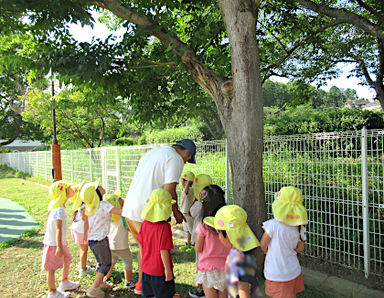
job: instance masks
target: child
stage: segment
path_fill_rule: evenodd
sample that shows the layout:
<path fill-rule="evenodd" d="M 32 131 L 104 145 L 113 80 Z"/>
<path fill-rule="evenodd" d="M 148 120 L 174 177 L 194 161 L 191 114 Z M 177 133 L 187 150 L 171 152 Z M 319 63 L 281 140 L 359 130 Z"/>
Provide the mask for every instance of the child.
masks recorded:
<path fill-rule="evenodd" d="M 283 187 L 277 195 L 272 206 L 274 219 L 271 219 L 263 223 L 264 234 L 261 240 L 261 247 L 266 255 L 264 267 L 264 273 L 266 280 L 265 284 L 266 294 L 273 297 L 295 297 L 296 293 L 304 291 L 304 284 L 297 253 L 304 249 L 305 242 L 305 227 L 300 226 L 308 223 L 308 217 L 304 206 L 302 205 L 303 199 L 300 189 L 291 186 L 287 187 Z"/>
<path fill-rule="evenodd" d="M 141 218 L 144 220 L 139 231 L 137 239 L 139 243 L 142 256 L 141 268 L 143 273 L 142 282 L 142 297 L 172 298 L 175 293 L 175 286 L 173 272 L 173 264 L 171 254 L 171 249 L 173 249 L 172 235 L 171 226 L 169 222 L 172 212 L 172 198 L 170 193 L 162 188 L 159 188 L 152 191 L 149 200 L 146 204 L 141 214 Z"/>
<path fill-rule="evenodd" d="M 212 184 L 212 179 L 209 175 L 205 174 L 200 174 L 195 177 L 193 189 L 195 199 L 193 204 L 190 209 L 190 213 L 193 220 L 193 225 L 191 239 L 193 243 L 196 241 L 196 229 L 199 223 L 201 223 L 203 216 L 203 210 L 202 203 L 198 200 L 200 200 L 200 194 L 203 188 L 207 186 Z M 193 288 L 189 290 L 189 296 L 195 298 L 204 297 L 204 292 L 200 283 L 197 288 Z M 196 251 L 196 266 L 198 262 L 198 254 Z"/>
<path fill-rule="evenodd" d="M 205 224 L 201 220 L 196 229 L 196 236 L 195 251 L 199 253 L 197 267 L 198 271 L 195 279 L 195 283 L 202 284 L 205 296 L 206 298 L 227 297 L 226 292 L 224 268 L 226 258 L 230 250 L 220 242 L 218 235 L 215 229 Z M 200 198 L 203 208 L 203 219 L 209 216 L 214 216 L 219 208 L 225 205 L 224 191 L 218 185 L 208 185 L 200 192 Z"/>
<path fill-rule="evenodd" d="M 109 279 L 112 273 L 113 268 L 119 258 L 124 261 L 124 266 L 125 288 L 131 289 L 135 287 L 135 283 L 132 280 L 132 255 L 129 247 L 128 240 L 128 226 L 124 218 L 119 215 L 113 214 L 111 220 L 110 231 L 108 235 L 109 242 L 109 246 L 111 250 L 112 256 L 112 265 L 109 271 L 106 276 L 107 281 Z M 111 195 L 106 195 L 103 200 L 111 203 L 114 207 L 118 209 L 122 209 L 124 202 L 120 195 L 120 191 L 118 191 Z"/>
<path fill-rule="evenodd" d="M 67 183 L 63 181 L 57 181 L 50 186 L 49 193 L 52 199 L 48 207 L 49 212 L 45 235 L 43 240 L 44 248 L 42 258 L 42 270 L 47 270 L 47 282 L 49 289 L 48 297 L 68 297 L 69 293 L 61 292 L 67 290 L 75 290 L 80 284 L 68 280 L 70 265 L 72 257 L 68 248 L 66 239 L 67 231 L 67 224 L 65 202 L 71 197 L 75 195 L 75 190 Z M 63 268 L 62 275 L 62 280 L 59 285 L 59 289 L 56 289 L 55 282 L 55 271 L 60 268 Z"/>
<path fill-rule="evenodd" d="M 183 229 L 187 234 L 187 241 L 185 246 L 179 248 L 189 251 L 193 250 L 192 245 L 191 239 L 191 235 L 193 227 L 193 223 L 194 223 L 193 219 L 190 215 L 190 208 L 194 202 L 194 196 L 193 192 L 191 188 L 193 181 L 195 177 L 194 172 L 188 171 L 183 173 L 181 179 L 181 183 L 184 189 L 181 196 L 180 203 L 180 210 L 183 214 L 186 220 L 187 221 L 183 221 Z"/>
<path fill-rule="evenodd" d="M 218 230 L 220 241 L 226 246 L 231 249 L 226 262 L 225 269 L 228 297 L 263 297 L 259 285 L 257 276 L 256 249 L 260 244 L 256 237 L 246 222 L 247 215 L 244 209 L 236 205 L 227 205 L 218 210 L 214 217 L 208 217 L 204 219 L 204 223 Z"/>
<path fill-rule="evenodd" d="M 79 277 L 81 277 L 92 274 L 94 271 L 86 266 L 87 262 L 88 240 L 88 225 L 84 223 L 83 216 L 84 218 L 84 210 L 85 204 L 82 203 L 80 196 L 80 192 L 82 187 L 83 187 L 85 183 L 84 181 L 75 187 L 77 191 L 74 197 L 69 200 L 74 202 L 72 209 L 74 210 L 73 219 L 70 229 L 71 229 L 71 234 L 74 242 L 80 246 L 79 252 L 80 260 Z"/>
<path fill-rule="evenodd" d="M 88 235 L 88 243 L 97 261 L 96 276 L 92 286 L 87 292 L 87 296 L 92 297 L 104 297 L 104 292 L 100 289 L 113 286 L 103 281 L 104 277 L 110 270 L 112 258 L 109 246 L 108 235 L 110 227 L 111 218 L 111 214 L 121 215 L 121 209 L 115 208 L 109 203 L 101 200 L 105 192 L 104 188 L 100 186 L 98 182 L 92 182 L 84 185 L 81 191 L 80 196 L 85 205 L 85 212 L 84 222 L 88 224 L 89 228 Z"/>

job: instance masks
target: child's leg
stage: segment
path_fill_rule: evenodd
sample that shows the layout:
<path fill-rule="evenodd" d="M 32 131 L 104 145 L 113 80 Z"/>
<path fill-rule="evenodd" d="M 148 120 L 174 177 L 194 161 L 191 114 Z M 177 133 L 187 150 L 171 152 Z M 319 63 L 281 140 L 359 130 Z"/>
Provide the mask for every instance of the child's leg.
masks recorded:
<path fill-rule="evenodd" d="M 62 280 L 63 282 L 67 280 L 68 280 L 69 273 L 71 261 L 66 261 L 65 263 L 64 261 L 64 266 L 62 272 Z"/>
<path fill-rule="evenodd" d="M 132 270 L 124 270 L 124 276 L 126 281 L 131 282 L 132 280 Z"/>
<path fill-rule="evenodd" d="M 80 244 L 80 258 L 81 268 L 82 270 L 86 270 L 87 257 L 88 245 L 89 244 Z"/>
<path fill-rule="evenodd" d="M 189 243 L 190 245 L 191 241 L 191 233 L 189 232 L 187 232 L 187 243 Z"/>
<path fill-rule="evenodd" d="M 214 288 L 207 288 L 207 287 L 203 285 L 202 288 L 203 286 L 204 293 L 206 298 L 218 298 L 219 296 L 219 291 Z"/>
<path fill-rule="evenodd" d="M 104 278 L 104 274 L 100 272 L 96 272 L 96 276 L 92 286 L 94 288 L 98 288 L 102 283 Z"/>
<path fill-rule="evenodd" d="M 54 292 L 56 290 L 55 279 L 55 270 L 50 270 L 48 271 L 47 272 L 47 281 L 48 287 L 50 292 Z"/>

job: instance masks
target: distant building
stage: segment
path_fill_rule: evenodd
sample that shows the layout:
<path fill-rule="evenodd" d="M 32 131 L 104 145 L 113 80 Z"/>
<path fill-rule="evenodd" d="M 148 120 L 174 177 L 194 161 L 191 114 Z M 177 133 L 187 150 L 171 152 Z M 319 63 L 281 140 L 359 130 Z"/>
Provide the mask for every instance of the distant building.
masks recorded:
<path fill-rule="evenodd" d="M 48 145 L 39 141 L 34 141 L 28 140 L 30 141 L 16 139 L 16 140 L 11 143 L 7 145 L 1 146 L 0 149 L 5 149 L 21 151 L 30 151 L 34 149 L 38 149 L 43 148 L 47 146 Z M 0 140 L 0 142 L 4 142 L 6 140 Z"/>
<path fill-rule="evenodd" d="M 346 108 L 359 108 L 365 110 L 381 110 L 381 106 L 379 102 L 380 101 L 375 101 L 371 102 L 366 100 L 356 100 L 354 101 L 350 100 L 346 102 L 344 106 Z"/>

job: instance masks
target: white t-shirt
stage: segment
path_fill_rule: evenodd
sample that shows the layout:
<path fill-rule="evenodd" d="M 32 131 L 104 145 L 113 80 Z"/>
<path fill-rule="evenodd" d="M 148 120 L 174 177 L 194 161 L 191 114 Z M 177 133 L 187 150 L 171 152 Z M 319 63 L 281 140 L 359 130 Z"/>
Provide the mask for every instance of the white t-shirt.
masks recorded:
<path fill-rule="evenodd" d="M 201 202 L 199 201 L 195 201 L 191 207 L 190 210 L 191 215 L 194 219 L 191 238 L 192 242 L 195 242 L 196 240 L 196 229 L 199 223 L 202 222 L 203 212 L 203 206 Z"/>
<path fill-rule="evenodd" d="M 268 280 L 281 282 L 293 280 L 301 273 L 301 268 L 297 256 L 297 252 L 293 249 L 297 248 L 297 244 L 300 240 L 299 228 L 296 226 L 289 226 L 279 222 L 274 219 L 272 219 L 263 223 L 263 228 L 268 235 L 270 236 L 271 240 L 268 246 L 268 250 L 265 258 L 264 271 L 265 278 Z M 301 226 L 301 234 L 304 241 L 305 241 L 305 227 Z"/>
<path fill-rule="evenodd" d="M 79 233 L 84 234 L 84 222 L 82 219 L 82 212 L 84 212 L 84 210 L 85 204 L 82 204 L 78 210 L 78 211 L 75 218 L 72 223 L 70 227 L 71 230 Z"/>
<path fill-rule="evenodd" d="M 155 189 L 162 188 L 164 184 L 174 183 L 179 181 L 183 168 L 184 162 L 181 156 L 177 153 L 175 149 L 169 146 L 155 148 L 145 153 L 140 160 L 135 173 L 125 200 L 122 215 L 132 220 L 142 222 L 141 213 L 150 196 L 151 192 Z"/>
<path fill-rule="evenodd" d="M 180 200 L 180 211 L 183 213 L 188 214 L 192 205 L 194 201 L 193 187 L 190 187 L 187 195 L 185 192 L 185 188 L 183 191 Z"/>
<path fill-rule="evenodd" d="M 113 209 L 113 205 L 108 202 L 104 201 L 100 201 L 99 207 L 96 212 L 92 216 L 88 216 L 89 230 L 88 240 L 95 240 L 99 241 L 104 239 L 109 233 L 111 220 L 111 215 L 110 211 Z"/>
<path fill-rule="evenodd" d="M 57 246 L 56 239 L 56 221 L 58 220 L 62 220 L 62 245 L 67 245 L 66 234 L 67 236 L 67 227 L 66 208 L 62 206 L 57 208 L 56 208 L 51 211 L 48 216 L 48 220 L 47 222 L 45 235 L 43 241 L 45 245 L 53 246 Z"/>
<path fill-rule="evenodd" d="M 128 239 L 128 229 L 124 227 L 124 225 L 121 217 L 117 222 L 113 223 L 111 221 L 109 236 L 108 234 L 109 241 L 109 245 L 111 250 L 121 250 L 129 248 Z"/>

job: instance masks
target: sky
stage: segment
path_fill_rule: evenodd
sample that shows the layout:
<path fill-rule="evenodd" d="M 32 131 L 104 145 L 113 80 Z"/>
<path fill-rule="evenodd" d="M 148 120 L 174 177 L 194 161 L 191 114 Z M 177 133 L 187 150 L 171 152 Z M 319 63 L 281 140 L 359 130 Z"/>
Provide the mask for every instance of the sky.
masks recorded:
<path fill-rule="evenodd" d="M 321 89 L 328 91 L 333 85 L 341 89 L 346 89 L 348 88 L 355 89 L 359 98 L 365 98 L 373 101 L 375 94 L 374 90 L 366 86 L 358 85 L 362 81 L 357 77 L 347 78 L 348 70 L 352 68 L 352 65 L 347 65 L 343 66 L 342 65 L 343 73 L 339 78 L 327 81 L 327 85 L 322 86 Z M 93 37 L 103 39 L 107 38 L 112 32 L 116 36 L 121 36 L 125 30 L 117 31 L 113 32 L 109 31 L 105 24 L 99 23 L 97 21 L 92 29 L 90 26 L 71 25 L 70 30 L 74 37 L 79 41 L 85 41 L 90 42 Z M 289 80 L 276 77 L 272 77 L 271 80 L 285 83 Z M 94 18 L 97 19 L 97 15 L 94 15 Z"/>

